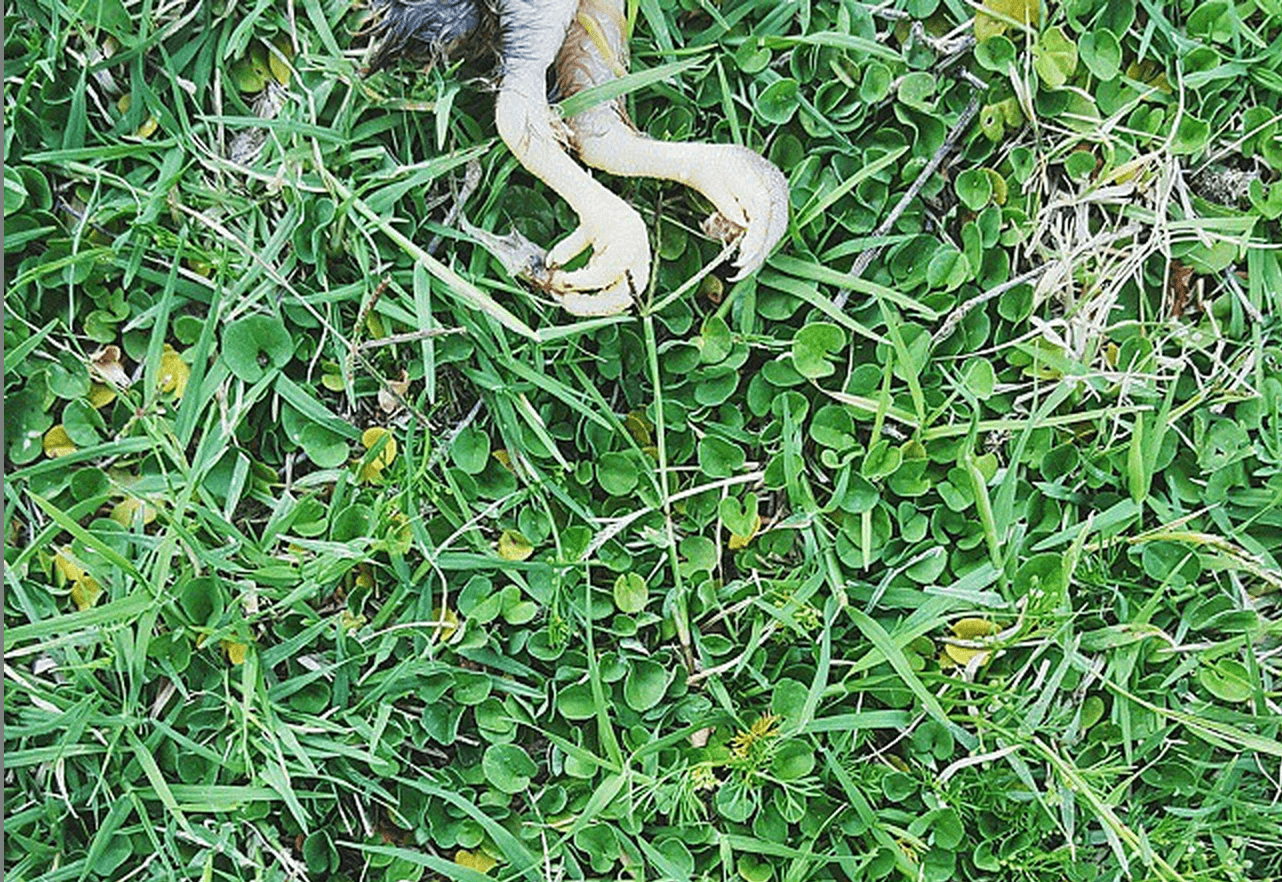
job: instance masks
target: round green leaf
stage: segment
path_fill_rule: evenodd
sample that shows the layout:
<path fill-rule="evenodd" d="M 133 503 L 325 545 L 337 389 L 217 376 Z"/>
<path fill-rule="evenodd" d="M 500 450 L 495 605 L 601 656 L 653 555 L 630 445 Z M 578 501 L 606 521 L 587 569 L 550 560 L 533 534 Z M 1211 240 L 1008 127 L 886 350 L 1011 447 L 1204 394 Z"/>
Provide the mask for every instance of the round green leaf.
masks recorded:
<path fill-rule="evenodd" d="M 1034 47 L 1034 68 L 1044 84 L 1053 89 L 1063 86 L 1076 70 L 1077 62 L 1077 47 L 1057 24 L 1047 29 Z"/>
<path fill-rule="evenodd" d="M 900 449 L 891 445 L 887 439 L 881 439 L 874 443 L 865 456 L 861 471 L 862 476 L 870 481 L 880 480 L 894 473 L 899 467 L 902 457 Z"/>
<path fill-rule="evenodd" d="M 1250 675 L 1246 667 L 1235 659 L 1220 659 L 1214 666 L 1203 666 L 1198 668 L 1198 680 L 1205 689 L 1220 700 L 1236 703 L 1243 703 L 1249 701 L 1253 694 Z"/>
<path fill-rule="evenodd" d="M 697 343 L 700 349 L 700 359 L 705 364 L 713 364 L 723 361 L 731 352 L 733 342 L 729 326 L 720 316 L 713 314 L 706 319 L 703 326 Z"/>
<path fill-rule="evenodd" d="M 905 773 L 896 771 L 889 774 L 882 781 L 882 789 L 885 796 L 892 802 L 900 802 L 906 799 L 918 790 L 918 782 Z"/>
<path fill-rule="evenodd" d="M 638 613 L 644 609 L 648 600 L 648 592 L 645 580 L 640 574 L 632 572 L 619 575 L 613 587 L 613 599 L 620 611 L 629 614 Z"/>
<path fill-rule="evenodd" d="M 981 400 L 986 400 L 992 396 L 996 382 L 996 375 L 991 362 L 985 358 L 977 357 L 972 357 L 965 362 L 962 369 L 963 381 L 969 391 L 977 398 Z"/>
<path fill-rule="evenodd" d="M 1080 726 L 1083 731 L 1088 730 L 1102 719 L 1106 711 L 1105 702 L 1097 695 L 1088 695 L 1082 703 L 1080 714 Z"/>
<path fill-rule="evenodd" d="M 1188 114 L 1183 114 L 1181 118 L 1175 132 L 1171 147 L 1172 152 L 1176 154 L 1191 154 L 1202 150 L 1208 142 L 1210 137 L 1210 127 L 1208 123 Z"/>
<path fill-rule="evenodd" d="M 973 269 L 965 255 L 949 244 L 938 250 L 932 257 L 927 267 L 927 283 L 933 288 L 941 288 L 947 291 L 953 290 L 973 277 Z"/>
<path fill-rule="evenodd" d="M 27 199 L 27 189 L 20 172 L 9 166 L 4 166 L 3 173 L 4 191 L 3 196 L 3 212 L 6 217 L 16 212 L 23 207 Z"/>
<path fill-rule="evenodd" d="M 767 859 L 759 857 L 750 853 L 745 853 L 740 855 L 736 863 L 737 875 L 746 882 L 769 882 L 773 875 L 773 868 L 771 862 Z"/>
<path fill-rule="evenodd" d="M 815 322 L 806 325 L 797 332 L 793 339 L 792 351 L 795 368 L 803 377 L 815 379 L 829 376 L 835 372 L 835 368 L 829 361 L 829 355 L 840 352 L 846 345 L 846 337 L 844 331 L 837 325 L 825 322 Z"/>
<path fill-rule="evenodd" d="M 758 114 L 765 122 L 775 125 L 783 125 L 789 122 L 799 107 L 799 83 L 789 76 L 776 81 L 761 92 L 757 99 L 756 109 Z"/>
<path fill-rule="evenodd" d="M 624 698 L 630 708 L 639 712 L 652 708 L 661 701 L 666 691 L 669 680 L 668 671 L 661 665 L 648 659 L 641 659 L 633 662 L 624 683 Z"/>
<path fill-rule="evenodd" d="M 1109 29 L 1102 28 L 1083 34 L 1079 40 L 1078 47 L 1082 60 L 1090 72 L 1100 80 L 1105 82 L 1113 80 L 1119 74 L 1121 61 L 1121 48 L 1117 37 Z"/>
<path fill-rule="evenodd" d="M 596 464 L 597 479 L 603 489 L 612 496 L 623 496 L 631 494 L 636 488 L 639 478 L 639 471 L 635 462 L 627 453 L 611 452 L 602 455 Z"/>
<path fill-rule="evenodd" d="M 584 720 L 592 718 L 596 711 L 595 704 L 590 685 L 586 683 L 577 683 L 563 688 L 558 692 L 556 702 L 558 712 L 568 720 Z"/>
<path fill-rule="evenodd" d="M 350 446 L 342 436 L 321 425 L 312 423 L 305 425 L 300 432 L 300 443 L 304 452 L 313 463 L 321 468 L 337 468 L 347 461 Z"/>
<path fill-rule="evenodd" d="M 1000 73 L 1007 71 L 1014 62 L 1016 55 L 1016 49 L 1014 43 L 1004 35 L 996 35 L 978 44 L 975 49 L 975 57 L 979 64 L 987 70 Z"/>
<path fill-rule="evenodd" d="M 490 459 L 490 440 L 487 434 L 474 426 L 468 426 L 459 432 L 450 450 L 451 461 L 465 473 L 473 475 L 479 474 L 484 470 Z"/>
<path fill-rule="evenodd" d="M 710 435 L 700 439 L 698 446 L 698 458 L 701 470 L 710 478 L 725 478 L 730 477 L 743 467 L 747 456 L 739 445 L 721 438 Z"/>
<path fill-rule="evenodd" d="M 482 768 L 486 781 L 501 792 L 508 794 L 515 794 L 521 792 L 529 785 L 531 777 L 537 772 L 537 767 L 522 747 L 512 744 L 491 744 L 486 750 L 482 759 Z"/>
<path fill-rule="evenodd" d="M 457 671 L 455 677 L 452 693 L 456 701 L 463 705 L 478 705 L 490 695 L 493 684 L 490 676 L 486 673 L 467 671 Z"/>
<path fill-rule="evenodd" d="M 87 396 L 91 388 L 91 381 L 87 365 L 71 352 L 64 351 L 59 353 L 56 361 L 49 363 L 46 374 L 50 391 L 62 399 L 78 399 Z"/>
<path fill-rule="evenodd" d="M 190 624 L 200 626 L 214 624 L 221 616 L 225 606 L 226 594 L 220 580 L 211 576 L 204 576 L 189 580 L 179 591 L 178 600 L 179 605 Z"/>
<path fill-rule="evenodd" d="M 954 182 L 954 188 L 959 198 L 964 205 L 973 212 L 978 211 L 986 205 L 993 196 L 993 184 L 991 179 L 983 168 L 970 168 L 958 175 Z"/>
<path fill-rule="evenodd" d="M 322 828 L 307 835 L 303 842 L 303 857 L 309 871 L 314 874 L 325 875 L 338 864 L 339 858 L 336 848 L 328 832 Z"/>
<path fill-rule="evenodd" d="M 772 57 L 772 51 L 764 45 L 764 41 L 757 39 L 743 42 L 735 54 L 735 62 L 743 73 L 751 75 L 759 73 L 769 65 Z"/>
<path fill-rule="evenodd" d="M 86 400 L 75 400 L 67 403 L 62 412 L 62 422 L 67 435 L 76 446 L 83 448 L 98 444 L 101 440 L 100 431 L 105 431 L 106 427 L 100 414 Z"/>
<path fill-rule="evenodd" d="M 264 315 L 251 315 L 231 323 L 224 329 L 222 356 L 234 375 L 248 383 L 256 382 L 264 376 L 266 368 L 281 368 L 287 364 L 292 354 L 293 346 L 292 340 L 283 323 L 277 318 Z"/>
<path fill-rule="evenodd" d="M 894 78 L 890 68 L 879 62 L 874 61 L 865 67 L 860 86 L 860 100 L 867 104 L 873 104 L 882 101 L 889 93 Z"/>
<path fill-rule="evenodd" d="M 916 71 L 907 74 L 900 79 L 897 90 L 897 97 L 902 103 L 911 108 L 924 112 L 930 112 L 933 108 L 933 103 L 930 99 L 935 94 L 936 82 L 933 75 L 924 71 Z"/>
<path fill-rule="evenodd" d="M 597 823 L 580 829 L 574 836 L 574 845 L 587 854 L 593 870 L 599 873 L 605 873 L 613 866 L 620 854 L 619 844 L 613 829 L 609 824 Z"/>
<path fill-rule="evenodd" d="M 718 515 L 725 526 L 732 534 L 742 537 L 750 537 L 754 532 L 757 526 L 759 502 L 755 493 L 747 493 L 742 503 L 736 497 L 727 497 L 721 500 L 718 507 Z"/>
<path fill-rule="evenodd" d="M 810 746 L 801 740 L 791 739 L 782 743 L 778 748 L 771 763 L 771 771 L 779 779 L 785 781 L 795 781 L 809 775 L 816 765 L 814 753 Z"/>
<path fill-rule="evenodd" d="M 1088 180 L 1095 170 L 1097 161 L 1093 153 L 1087 150 L 1076 150 L 1069 153 L 1064 162 L 1065 171 L 1070 179 L 1083 182 Z"/>

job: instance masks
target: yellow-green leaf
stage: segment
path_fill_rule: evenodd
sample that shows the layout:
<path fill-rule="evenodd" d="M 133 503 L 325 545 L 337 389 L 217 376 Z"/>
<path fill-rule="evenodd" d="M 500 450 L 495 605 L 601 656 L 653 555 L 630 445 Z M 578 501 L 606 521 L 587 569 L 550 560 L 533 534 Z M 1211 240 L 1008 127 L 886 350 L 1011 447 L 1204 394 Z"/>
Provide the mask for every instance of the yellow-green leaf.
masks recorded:
<path fill-rule="evenodd" d="M 1002 34 L 1014 23 L 1035 26 L 1040 22 L 1040 0 L 984 0 L 983 10 L 977 13 L 975 19 L 975 37 L 980 42 L 994 36 Z"/>
<path fill-rule="evenodd" d="M 179 353 L 169 344 L 165 344 L 161 356 L 160 372 L 157 383 L 162 392 L 172 392 L 175 398 L 180 398 L 184 395 L 191 373 L 191 369 L 182 359 Z"/>
<path fill-rule="evenodd" d="M 43 437 L 43 449 L 46 456 L 53 458 L 67 455 L 75 452 L 77 448 L 71 440 L 62 424 L 58 424 L 49 429 Z"/>
<path fill-rule="evenodd" d="M 524 561 L 532 555 L 534 549 L 530 542 L 519 532 L 511 530 L 504 530 L 498 541 L 498 553 L 501 558 L 511 561 Z"/>
<path fill-rule="evenodd" d="M 454 856 L 454 862 L 461 866 L 475 871 L 484 874 L 497 865 L 497 861 L 489 855 L 479 850 L 474 852 L 463 849 L 459 849 Z"/>

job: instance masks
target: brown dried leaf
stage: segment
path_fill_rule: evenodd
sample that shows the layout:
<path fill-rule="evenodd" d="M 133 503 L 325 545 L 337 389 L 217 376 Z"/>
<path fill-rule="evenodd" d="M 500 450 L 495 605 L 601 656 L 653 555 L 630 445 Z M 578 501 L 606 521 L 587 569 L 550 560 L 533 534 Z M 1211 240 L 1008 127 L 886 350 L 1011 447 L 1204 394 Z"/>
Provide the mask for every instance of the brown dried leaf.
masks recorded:
<path fill-rule="evenodd" d="M 378 406 L 389 416 L 397 413 L 404 409 L 402 401 L 407 395 L 410 383 L 407 370 L 402 369 L 400 378 L 396 380 L 388 380 L 386 387 L 380 387 L 377 394 Z"/>
<path fill-rule="evenodd" d="M 121 351 L 117 345 L 109 345 L 99 349 L 91 355 L 89 366 L 91 377 L 100 382 L 120 389 L 127 388 L 131 382 L 122 362 Z"/>

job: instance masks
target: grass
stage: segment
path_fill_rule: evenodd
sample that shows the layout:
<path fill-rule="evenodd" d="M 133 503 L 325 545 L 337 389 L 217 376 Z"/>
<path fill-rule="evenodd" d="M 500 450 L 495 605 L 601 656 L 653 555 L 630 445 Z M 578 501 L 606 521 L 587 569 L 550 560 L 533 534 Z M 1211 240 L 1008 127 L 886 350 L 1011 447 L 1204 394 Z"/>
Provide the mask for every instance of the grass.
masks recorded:
<path fill-rule="evenodd" d="M 633 73 L 611 87 L 651 136 L 740 142 L 764 151 L 789 177 L 794 221 L 784 245 L 756 277 L 730 286 L 719 246 L 696 232 L 708 207 L 685 189 L 655 181 L 608 181 L 647 217 L 658 260 L 635 314 L 580 322 L 545 305 L 448 217 L 455 203 L 480 230 L 551 244 L 575 219 L 493 137 L 492 96 L 467 68 L 361 75 L 363 11 L 347 5 L 19 1 L 5 12 L 4 875 L 15 880 L 155 879 L 552 880 L 1197 880 L 1282 880 L 1281 558 L 1282 554 L 1282 236 L 1282 15 L 1272 2 L 1148 4 L 900 1 L 876 8 L 845 2 L 642 0 L 634 5 Z M 469 163 L 479 163 L 480 188 L 460 199 Z"/>

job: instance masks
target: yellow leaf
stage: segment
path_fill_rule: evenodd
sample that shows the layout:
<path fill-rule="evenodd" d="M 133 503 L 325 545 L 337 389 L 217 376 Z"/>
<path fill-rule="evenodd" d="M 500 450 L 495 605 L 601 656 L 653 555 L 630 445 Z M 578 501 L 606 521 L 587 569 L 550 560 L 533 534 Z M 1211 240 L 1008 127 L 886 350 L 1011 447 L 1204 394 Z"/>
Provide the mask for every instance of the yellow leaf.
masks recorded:
<path fill-rule="evenodd" d="M 510 472 L 514 471 L 510 454 L 506 449 L 495 449 L 492 453 L 493 458 L 497 461 L 506 469 Z"/>
<path fill-rule="evenodd" d="M 976 14 L 974 27 L 976 39 L 981 42 L 993 36 L 1003 34 L 1011 26 L 1007 19 L 1034 27 L 1040 22 L 1040 0 L 984 0 L 983 5 L 984 9 L 997 14 L 992 16 L 981 11 Z"/>
<path fill-rule="evenodd" d="M 248 645 L 237 641 L 223 640 L 220 645 L 226 653 L 229 660 L 233 665 L 238 665 L 243 664 L 246 658 L 248 649 Z"/>
<path fill-rule="evenodd" d="M 114 401 L 117 396 L 116 390 L 105 384 L 93 382 L 88 397 L 88 401 L 94 409 L 100 409 Z"/>
<path fill-rule="evenodd" d="M 471 852 L 461 849 L 454 854 L 454 862 L 459 865 L 475 871 L 484 874 L 497 865 L 497 861 L 482 851 Z"/>
<path fill-rule="evenodd" d="M 1133 62 L 1127 67 L 1126 76 L 1130 79 L 1144 83 L 1164 93 L 1170 94 L 1172 90 L 1164 71 L 1159 65 L 1150 60 L 1146 60 L 1139 62 Z"/>
<path fill-rule="evenodd" d="M 46 456 L 54 458 L 74 453 L 77 449 L 61 423 L 52 427 L 43 437 L 43 449 Z"/>
<path fill-rule="evenodd" d="M 974 640 L 996 634 L 999 630 L 998 625 L 981 618 L 970 617 L 961 619 L 952 626 L 952 630 L 957 638 L 967 640 Z"/>
<path fill-rule="evenodd" d="M 460 620 L 457 614 L 450 608 L 435 607 L 433 611 L 433 622 L 435 626 L 432 635 L 432 640 L 448 643 L 458 630 Z"/>
<path fill-rule="evenodd" d="M 371 427 L 362 434 L 362 444 L 366 450 L 372 450 L 384 436 L 388 436 L 386 442 L 374 460 L 381 463 L 380 468 L 390 464 L 394 461 L 397 451 L 397 445 L 395 439 L 386 428 L 378 427 Z"/>
<path fill-rule="evenodd" d="M 134 136 L 140 139 L 145 139 L 150 137 L 158 129 L 159 125 L 158 121 L 154 115 L 149 115 L 147 119 L 135 130 Z"/>
<path fill-rule="evenodd" d="M 73 557 L 69 548 L 58 549 L 53 561 L 55 573 L 60 586 L 69 583 L 74 583 L 86 577 L 86 572 L 82 565 Z"/>
<path fill-rule="evenodd" d="M 498 552 L 500 557 L 509 561 L 523 561 L 529 558 L 534 550 L 528 539 L 517 531 L 505 530 L 501 535 L 498 542 Z"/>
<path fill-rule="evenodd" d="M 388 551 L 403 555 L 408 554 L 413 544 L 413 533 L 412 526 L 407 516 L 400 512 L 393 512 L 388 519 L 388 530 L 385 537 L 385 547 Z"/>
<path fill-rule="evenodd" d="M 365 562 L 357 565 L 355 580 L 355 586 L 360 588 L 371 589 L 375 586 L 375 581 L 372 569 Z"/>
<path fill-rule="evenodd" d="M 370 427 L 363 433 L 361 441 L 366 450 L 372 450 L 386 436 L 386 442 L 375 457 L 361 467 L 359 475 L 360 480 L 364 482 L 371 482 L 379 478 L 384 468 L 392 463 L 396 457 L 397 447 L 395 439 L 387 429 L 380 427 Z"/>
<path fill-rule="evenodd" d="M 191 374 L 191 369 L 182 359 L 178 352 L 169 344 L 165 344 L 162 352 L 158 388 L 163 392 L 172 392 L 176 398 L 182 398 Z"/>
<path fill-rule="evenodd" d="M 157 513 L 155 507 L 147 504 L 135 497 L 127 497 L 115 506 L 109 516 L 114 521 L 126 528 L 132 527 L 140 516 L 142 526 L 152 523 L 156 519 Z"/>
<path fill-rule="evenodd" d="M 342 392 L 345 387 L 345 381 L 339 366 L 326 364 L 324 368 L 321 378 L 322 385 L 330 391 L 337 392 Z"/>
<path fill-rule="evenodd" d="M 948 657 L 959 666 L 965 667 L 973 659 L 978 656 L 987 657 L 990 653 L 989 651 L 945 643 L 943 648 Z"/>
<path fill-rule="evenodd" d="M 96 580 L 89 576 L 85 576 L 72 584 L 71 596 L 79 611 L 84 611 L 93 607 L 102 595 L 103 590 Z"/>
<path fill-rule="evenodd" d="M 972 641 L 991 636 L 999 631 L 998 625 L 981 618 L 969 617 L 960 620 L 952 626 L 953 633 L 958 639 Z M 959 666 L 965 666 L 978 656 L 985 660 L 991 654 L 991 650 L 972 647 L 961 646 L 945 643 L 943 648 L 948 657 Z"/>

